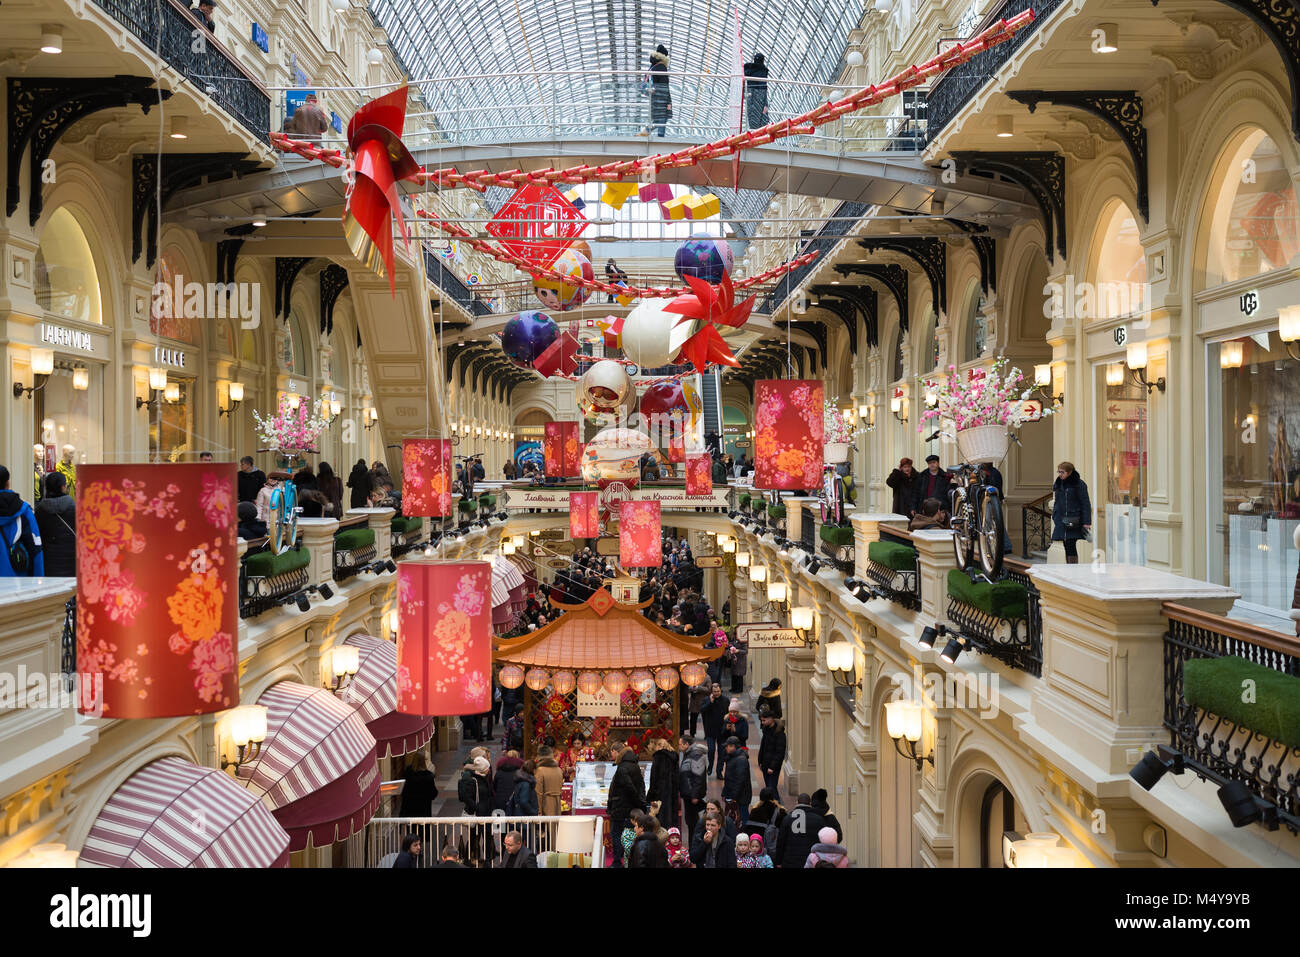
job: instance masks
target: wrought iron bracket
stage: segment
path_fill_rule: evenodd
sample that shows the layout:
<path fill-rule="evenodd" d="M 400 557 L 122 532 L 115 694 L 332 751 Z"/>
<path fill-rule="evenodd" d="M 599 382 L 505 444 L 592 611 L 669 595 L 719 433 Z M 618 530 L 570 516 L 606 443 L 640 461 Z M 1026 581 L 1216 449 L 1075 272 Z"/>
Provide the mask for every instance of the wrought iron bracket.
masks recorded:
<path fill-rule="evenodd" d="M 161 154 L 161 173 L 158 154 L 136 154 L 132 156 L 132 262 L 138 261 L 144 245 L 147 267 L 152 267 L 157 257 L 159 198 L 164 208 L 175 192 L 199 183 L 202 179 L 219 180 L 250 173 L 261 166 L 257 161 L 247 159 L 246 153 L 228 152 L 193 154 Z M 147 226 L 147 243 L 142 240 Z"/>
<path fill-rule="evenodd" d="M 916 262 L 928 278 L 932 293 L 932 304 L 936 317 L 947 312 L 946 277 L 946 243 L 938 237 L 889 237 L 858 240 L 858 246 L 869 252 L 884 250 L 896 252 Z"/>
<path fill-rule="evenodd" d="M 319 274 L 320 290 L 320 330 L 325 335 L 332 333 L 334 311 L 337 300 L 349 283 L 349 274 L 345 268 L 335 263 L 330 263 Z"/>
<path fill-rule="evenodd" d="M 1062 260 L 1067 254 L 1065 205 L 1066 164 L 1064 156 L 1053 151 L 1006 152 L 954 151 L 950 154 L 964 172 L 988 175 L 999 175 L 1025 188 L 1034 198 L 1040 209 L 1049 257 L 1053 246 Z"/>
<path fill-rule="evenodd" d="M 947 219 L 946 221 L 963 231 L 971 241 L 979 261 L 981 289 L 986 295 L 996 291 L 996 265 L 997 243 L 996 239 L 988 235 L 988 226 L 957 219 Z"/>
<path fill-rule="evenodd" d="M 1007 92 L 1010 98 L 1025 105 L 1032 115 L 1040 102 L 1077 108 L 1101 118 L 1118 134 L 1128 150 L 1134 165 L 1136 182 L 1136 204 L 1144 222 L 1149 222 L 1149 201 L 1147 133 L 1143 124 L 1143 105 L 1141 97 L 1134 91 L 1059 91 L 1025 90 Z"/>
<path fill-rule="evenodd" d="M 871 349 L 877 348 L 879 343 L 878 296 L 875 289 L 868 285 L 847 285 L 831 287 L 833 295 L 851 302 L 862 315 L 867 347 Z"/>
<path fill-rule="evenodd" d="M 908 271 L 898 263 L 882 264 L 855 264 L 835 265 L 836 271 L 845 276 L 863 275 L 881 282 L 893 295 L 898 306 L 900 319 L 900 326 L 903 333 L 907 333 L 909 326 L 909 314 Z"/>
<path fill-rule="evenodd" d="M 290 315 L 292 290 L 297 277 L 300 272 L 314 257 L 275 257 L 275 313 L 277 317 L 282 315 L 287 322 Z"/>
<path fill-rule="evenodd" d="M 42 185 L 46 161 L 63 133 L 78 120 L 101 110 L 137 105 L 147 114 L 151 107 L 171 97 L 172 91 L 153 89 L 154 78 L 117 75 L 109 77 L 83 78 L 36 78 L 8 77 L 7 83 L 8 129 L 8 168 L 6 186 L 6 215 L 13 216 L 21 200 L 19 182 L 23 155 L 30 143 L 31 149 L 29 172 L 29 222 L 34 228 L 43 210 Z"/>
<path fill-rule="evenodd" d="M 789 320 L 788 325 L 792 329 L 808 333 L 817 343 L 819 351 L 818 360 L 818 367 L 823 370 L 827 368 L 827 358 L 829 353 L 828 342 L 828 337 L 825 325 L 814 320 Z"/>
<path fill-rule="evenodd" d="M 850 353 L 856 357 L 858 350 L 858 321 L 856 304 L 845 297 L 841 296 L 837 286 L 825 285 L 815 285 L 810 288 L 820 299 L 818 308 L 825 309 L 835 314 L 844 325 L 848 333 Z"/>

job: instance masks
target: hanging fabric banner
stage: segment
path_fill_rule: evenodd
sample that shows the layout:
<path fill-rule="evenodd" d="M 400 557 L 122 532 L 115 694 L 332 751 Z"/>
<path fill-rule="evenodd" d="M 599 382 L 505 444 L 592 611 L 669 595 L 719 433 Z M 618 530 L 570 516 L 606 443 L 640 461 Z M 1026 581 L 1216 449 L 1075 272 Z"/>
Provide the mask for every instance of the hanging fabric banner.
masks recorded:
<path fill-rule="evenodd" d="M 756 413 L 755 417 L 754 484 L 756 488 L 789 490 L 818 488 L 821 482 L 824 452 L 824 383 L 820 380 L 758 380 L 754 386 Z"/>
<path fill-rule="evenodd" d="M 450 439 L 406 439 L 403 443 L 403 457 L 402 515 L 413 517 L 442 517 L 451 514 L 451 479 L 452 448 Z"/>
<path fill-rule="evenodd" d="M 622 501 L 619 508 L 619 548 L 620 564 L 627 568 L 658 567 L 662 565 L 661 515 L 660 503 L 656 501 Z"/>
<path fill-rule="evenodd" d="M 443 562 L 409 558 L 398 565 L 397 711 L 402 714 L 440 716 L 484 713 L 492 708 L 491 650 L 492 634 L 492 565 L 488 562 Z"/>
<path fill-rule="evenodd" d="M 712 475 L 712 458 L 708 453 L 688 454 L 686 461 L 686 494 L 691 495 L 711 495 L 713 490 Z"/>
<path fill-rule="evenodd" d="M 576 477 L 579 473 L 580 463 L 578 443 L 578 424 L 574 422 L 547 422 L 545 426 L 543 447 L 545 463 L 545 477 Z"/>
<path fill-rule="evenodd" d="M 570 517 L 570 537 L 574 539 L 593 538 L 599 536 L 599 493 L 594 491 L 572 492 L 569 497 Z"/>

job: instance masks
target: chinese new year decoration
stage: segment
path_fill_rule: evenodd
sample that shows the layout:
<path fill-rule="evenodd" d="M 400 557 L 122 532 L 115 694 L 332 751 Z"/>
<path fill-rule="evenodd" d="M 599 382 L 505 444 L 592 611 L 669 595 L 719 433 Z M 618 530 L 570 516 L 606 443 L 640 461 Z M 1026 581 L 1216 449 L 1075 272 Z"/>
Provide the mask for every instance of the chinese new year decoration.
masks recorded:
<path fill-rule="evenodd" d="M 759 380 L 754 385 L 755 407 L 755 487 L 767 489 L 815 489 L 821 484 L 824 453 L 824 383 L 819 380 Z"/>
<path fill-rule="evenodd" d="M 398 712 L 405 714 L 441 716 L 481 713 L 490 709 L 492 696 L 491 627 L 491 564 L 487 562 L 443 562 L 407 559 L 398 566 Z"/>
<path fill-rule="evenodd" d="M 402 509 L 405 516 L 440 517 L 451 514 L 451 479 L 452 448 L 450 439 L 406 439 L 403 443 L 403 472 Z"/>

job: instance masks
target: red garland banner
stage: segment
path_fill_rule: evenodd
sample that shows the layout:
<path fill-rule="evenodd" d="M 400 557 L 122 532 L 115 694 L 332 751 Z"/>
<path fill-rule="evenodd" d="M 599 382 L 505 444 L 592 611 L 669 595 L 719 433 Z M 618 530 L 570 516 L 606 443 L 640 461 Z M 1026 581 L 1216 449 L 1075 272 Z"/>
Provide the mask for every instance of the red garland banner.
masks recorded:
<path fill-rule="evenodd" d="M 655 501 L 622 501 L 619 506 L 620 564 L 626 568 L 658 567 L 662 565 L 661 516 L 660 502 Z"/>
<path fill-rule="evenodd" d="M 787 490 L 819 488 L 821 483 L 824 453 L 824 383 L 820 380 L 759 380 L 754 384 L 755 412 L 754 488 Z"/>
<path fill-rule="evenodd" d="M 686 475 L 685 486 L 687 495 L 711 495 L 713 489 L 712 476 L 712 458 L 707 452 L 687 455 L 686 464 Z"/>
<path fill-rule="evenodd" d="M 578 434 L 578 424 L 574 422 L 547 422 L 545 426 L 543 447 L 545 476 L 562 478 L 578 476 L 580 470 Z"/>
<path fill-rule="evenodd" d="M 447 716 L 481 713 L 491 709 L 492 681 L 491 562 L 441 562 L 408 558 L 398 565 L 397 713 L 414 715 Z"/>
<path fill-rule="evenodd" d="M 403 443 L 403 468 L 402 513 L 407 516 L 443 517 L 451 514 L 452 448 L 450 440 L 440 439 L 406 439 Z"/>
<path fill-rule="evenodd" d="M 599 534 L 599 493 L 592 491 L 570 492 L 570 538 L 575 539 L 596 538 Z"/>
<path fill-rule="evenodd" d="M 79 711 L 108 718 L 160 718 L 217 712 L 238 705 L 237 647 L 240 562 L 236 551 L 235 470 L 233 465 L 197 464 L 82 465 L 78 469 L 76 488 L 77 605 L 76 609 L 77 671 L 82 677 Z"/>

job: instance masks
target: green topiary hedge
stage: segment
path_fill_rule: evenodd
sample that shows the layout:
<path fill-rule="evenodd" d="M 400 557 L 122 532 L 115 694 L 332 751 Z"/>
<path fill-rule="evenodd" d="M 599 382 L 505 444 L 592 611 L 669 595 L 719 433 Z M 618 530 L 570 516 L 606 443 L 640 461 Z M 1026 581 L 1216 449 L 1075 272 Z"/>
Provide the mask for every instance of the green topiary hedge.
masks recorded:
<path fill-rule="evenodd" d="M 768 505 L 767 513 L 771 519 L 779 520 L 786 517 L 787 513 L 787 506 L 779 504 Z"/>
<path fill-rule="evenodd" d="M 459 511 L 467 513 L 475 513 L 478 509 L 478 503 L 472 500 L 461 500 L 459 503 Z"/>
<path fill-rule="evenodd" d="M 948 596 L 995 617 L 1006 619 L 1024 619 L 1027 614 L 1028 594 L 1025 586 L 1012 581 L 986 582 L 973 582 L 962 570 L 950 569 L 948 576 Z"/>
<path fill-rule="evenodd" d="M 305 548 L 296 548 L 277 555 L 269 550 L 246 555 L 244 559 L 245 570 L 249 577 L 271 577 L 307 567 L 311 561 L 310 551 Z"/>
<path fill-rule="evenodd" d="M 335 539 L 335 549 L 341 551 L 349 551 L 374 545 L 376 540 L 375 530 L 368 528 L 348 528 L 336 534 Z"/>
<path fill-rule="evenodd" d="M 484 509 L 489 510 L 495 506 L 497 500 L 494 495 L 486 494 L 480 496 L 480 504 Z"/>
<path fill-rule="evenodd" d="M 820 530 L 820 538 L 824 541 L 837 547 L 850 545 L 854 544 L 854 529 L 850 526 L 836 526 L 823 524 Z"/>
<path fill-rule="evenodd" d="M 745 508 L 750 506 L 752 498 L 750 494 L 745 493 L 740 495 L 738 501 L 741 508 Z"/>
<path fill-rule="evenodd" d="M 1221 658 L 1189 659 L 1184 664 L 1184 696 L 1188 703 L 1280 742 L 1290 748 L 1300 747 L 1300 679 L 1264 667 L 1237 656 L 1226 656 Z M 1244 694 L 1247 680 L 1254 683 L 1254 696 Z"/>
<path fill-rule="evenodd" d="M 917 566 L 917 554 L 915 550 L 905 545 L 891 542 L 877 541 L 869 543 L 868 552 L 869 560 L 882 565 L 895 571 L 915 571 Z"/>
<path fill-rule="evenodd" d="M 765 512 L 768 507 L 768 503 L 763 498 L 754 498 L 751 503 L 752 509 L 756 512 Z"/>
<path fill-rule="evenodd" d="M 391 526 L 391 530 L 393 534 L 404 534 L 416 531 L 422 528 L 423 519 L 419 517 L 396 516 L 392 519 Z"/>

